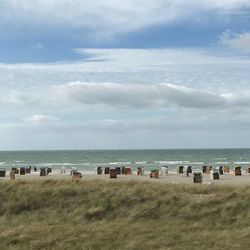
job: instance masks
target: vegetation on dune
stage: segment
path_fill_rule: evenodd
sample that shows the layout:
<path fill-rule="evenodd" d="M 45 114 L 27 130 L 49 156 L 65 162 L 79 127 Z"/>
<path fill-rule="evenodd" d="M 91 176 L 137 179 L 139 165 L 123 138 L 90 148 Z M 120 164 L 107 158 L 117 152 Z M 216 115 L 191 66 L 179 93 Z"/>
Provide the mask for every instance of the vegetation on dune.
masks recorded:
<path fill-rule="evenodd" d="M 197 185 L 172 185 L 159 183 L 141 182 L 116 182 L 92 181 L 50 181 L 26 182 L 0 182 L 0 249 L 147 249 L 248 249 L 250 241 L 250 187 L 240 187 Z"/>

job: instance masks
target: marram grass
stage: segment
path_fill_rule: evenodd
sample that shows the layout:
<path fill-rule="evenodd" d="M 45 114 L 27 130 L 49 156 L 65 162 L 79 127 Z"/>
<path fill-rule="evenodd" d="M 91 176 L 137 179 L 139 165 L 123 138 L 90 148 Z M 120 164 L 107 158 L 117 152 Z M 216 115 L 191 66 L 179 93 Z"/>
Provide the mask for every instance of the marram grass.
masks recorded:
<path fill-rule="evenodd" d="M 0 182 L 0 249 L 114 249 L 151 249 L 191 249 L 248 249 L 250 244 L 250 186 L 234 187 L 224 186 L 194 185 L 172 185 L 159 183 L 141 182 L 109 182 L 97 181 L 60 181 L 14 182 L 8 181 Z"/>

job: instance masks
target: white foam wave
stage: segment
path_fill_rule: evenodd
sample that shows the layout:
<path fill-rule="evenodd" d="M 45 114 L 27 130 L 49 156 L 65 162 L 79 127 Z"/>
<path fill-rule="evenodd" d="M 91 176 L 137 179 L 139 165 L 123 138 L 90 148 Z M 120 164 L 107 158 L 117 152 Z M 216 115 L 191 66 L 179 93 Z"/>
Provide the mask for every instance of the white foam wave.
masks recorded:
<path fill-rule="evenodd" d="M 238 162 L 234 162 L 234 164 L 244 164 L 245 165 L 250 164 L 250 161 L 236 161 Z"/>
<path fill-rule="evenodd" d="M 152 163 L 159 164 L 168 164 L 172 165 L 181 164 L 188 164 L 192 162 L 188 161 L 184 160 L 185 161 L 155 161 Z"/>
<path fill-rule="evenodd" d="M 225 162 L 227 161 L 223 162 L 215 162 L 211 164 L 213 165 L 227 165 L 232 163 L 230 162 Z"/>
<path fill-rule="evenodd" d="M 204 165 L 204 162 L 190 162 L 191 165 Z"/>

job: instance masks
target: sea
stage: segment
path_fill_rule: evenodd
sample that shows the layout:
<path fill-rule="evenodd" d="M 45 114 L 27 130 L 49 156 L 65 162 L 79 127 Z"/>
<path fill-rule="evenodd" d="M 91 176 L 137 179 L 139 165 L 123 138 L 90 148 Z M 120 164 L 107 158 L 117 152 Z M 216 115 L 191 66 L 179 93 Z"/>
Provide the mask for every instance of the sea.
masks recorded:
<path fill-rule="evenodd" d="M 59 169 L 63 167 L 67 169 L 75 168 L 80 171 L 93 171 L 99 166 L 115 166 L 130 166 L 134 170 L 143 166 L 147 170 L 158 168 L 162 166 L 168 166 L 170 171 L 180 165 L 190 165 L 195 169 L 199 169 L 204 165 L 210 165 L 214 166 L 227 165 L 230 167 L 237 166 L 245 166 L 250 165 L 250 149 L 245 148 L 243 149 L 173 149 L 127 150 L 63 150 L 19 151 L 0 151 L 0 168 L 5 168 L 7 171 L 13 167 L 36 166 L 37 168 L 47 166 L 53 169 Z"/>

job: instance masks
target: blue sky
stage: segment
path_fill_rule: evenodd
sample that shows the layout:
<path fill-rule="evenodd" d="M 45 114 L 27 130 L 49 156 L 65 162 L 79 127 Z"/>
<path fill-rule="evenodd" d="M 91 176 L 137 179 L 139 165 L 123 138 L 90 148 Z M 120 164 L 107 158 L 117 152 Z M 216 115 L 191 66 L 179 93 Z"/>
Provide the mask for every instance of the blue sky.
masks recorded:
<path fill-rule="evenodd" d="M 250 147 L 248 140 L 250 120 L 250 88 L 249 84 L 250 74 L 250 0 L 213 0 L 209 1 L 197 0 L 154 0 L 129 0 L 125 1 L 115 0 L 92 1 L 82 0 L 44 0 L 32 1 L 2 0 L 0 4 L 0 103 L 1 107 L 0 128 L 1 150 L 13 149 L 74 149 L 165 148 Z"/>

